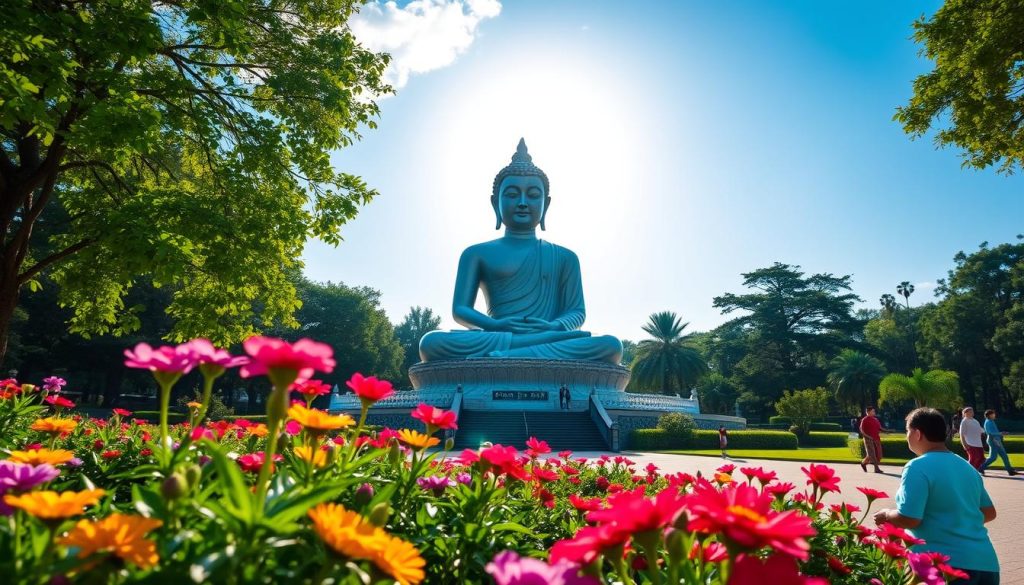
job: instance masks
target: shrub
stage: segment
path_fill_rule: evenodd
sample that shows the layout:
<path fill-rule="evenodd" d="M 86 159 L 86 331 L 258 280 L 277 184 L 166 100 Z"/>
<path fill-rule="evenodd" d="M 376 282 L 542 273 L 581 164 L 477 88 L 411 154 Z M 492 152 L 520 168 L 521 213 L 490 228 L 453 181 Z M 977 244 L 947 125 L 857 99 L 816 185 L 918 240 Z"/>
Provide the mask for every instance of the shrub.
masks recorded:
<path fill-rule="evenodd" d="M 818 421 L 809 423 L 809 431 L 835 432 L 844 431 L 847 427 L 840 423 L 836 422 L 827 422 Z M 773 416 L 769 418 L 769 425 L 757 425 L 762 428 L 766 428 L 787 429 L 793 425 L 792 418 L 785 416 Z"/>
<path fill-rule="evenodd" d="M 909 448 L 903 436 L 882 436 L 883 457 L 892 457 L 910 459 L 917 456 Z M 1009 453 L 1024 453 L 1024 437 L 1004 437 L 1004 445 Z M 861 440 L 850 438 L 849 445 L 852 452 L 863 458 L 863 444 Z M 958 436 L 947 444 L 951 450 L 959 454 L 965 455 Z"/>
<path fill-rule="evenodd" d="M 792 433 L 784 431 L 728 431 L 728 449 L 798 449 L 797 437 Z M 718 432 L 713 430 L 695 430 L 690 445 L 695 449 L 716 449 L 719 445 Z"/>
<path fill-rule="evenodd" d="M 630 438 L 630 449 L 641 450 L 682 449 L 688 447 L 691 442 L 689 438 L 684 439 L 660 428 L 653 429 L 637 429 L 632 432 Z"/>
<path fill-rule="evenodd" d="M 657 424 L 657 428 L 679 437 L 687 441 L 696 427 L 694 420 L 690 415 L 682 413 L 667 413 L 660 417 Z"/>
<path fill-rule="evenodd" d="M 846 445 L 849 438 L 849 434 L 844 432 L 821 432 L 811 431 L 804 436 L 799 438 L 800 447 L 842 447 Z"/>
<path fill-rule="evenodd" d="M 776 410 L 783 416 L 789 417 L 797 435 L 802 435 L 809 432 L 811 423 L 827 415 L 828 409 L 828 392 L 823 388 L 818 388 L 795 391 L 786 391 L 781 399 L 776 402 Z"/>

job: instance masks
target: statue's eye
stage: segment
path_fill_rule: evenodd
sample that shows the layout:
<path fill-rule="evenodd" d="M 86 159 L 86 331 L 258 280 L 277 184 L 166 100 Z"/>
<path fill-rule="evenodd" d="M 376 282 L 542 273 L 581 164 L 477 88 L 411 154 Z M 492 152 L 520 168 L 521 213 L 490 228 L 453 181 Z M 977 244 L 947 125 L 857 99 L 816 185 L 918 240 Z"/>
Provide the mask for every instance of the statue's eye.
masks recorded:
<path fill-rule="evenodd" d="M 520 192 L 516 189 L 509 189 L 505 191 L 505 196 L 510 197 L 518 197 Z"/>
<path fill-rule="evenodd" d="M 535 199 L 540 197 L 542 195 L 541 194 L 540 190 L 536 189 L 530 189 L 527 193 L 528 197 Z"/>

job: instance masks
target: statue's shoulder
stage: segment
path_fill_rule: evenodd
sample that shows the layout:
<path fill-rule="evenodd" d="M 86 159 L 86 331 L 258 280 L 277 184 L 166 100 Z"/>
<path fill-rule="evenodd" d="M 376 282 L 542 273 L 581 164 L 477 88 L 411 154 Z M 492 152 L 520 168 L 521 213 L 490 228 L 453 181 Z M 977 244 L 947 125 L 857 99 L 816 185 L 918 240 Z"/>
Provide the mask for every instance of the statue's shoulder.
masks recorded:
<path fill-rule="evenodd" d="M 542 240 L 542 243 L 549 246 L 553 249 L 555 255 L 568 262 L 578 264 L 579 262 L 577 255 L 570 249 L 553 243 L 546 240 Z"/>
<path fill-rule="evenodd" d="M 487 256 L 498 249 L 500 240 L 493 240 L 474 244 L 464 249 L 461 255 L 462 260 L 469 260 L 482 258 Z"/>

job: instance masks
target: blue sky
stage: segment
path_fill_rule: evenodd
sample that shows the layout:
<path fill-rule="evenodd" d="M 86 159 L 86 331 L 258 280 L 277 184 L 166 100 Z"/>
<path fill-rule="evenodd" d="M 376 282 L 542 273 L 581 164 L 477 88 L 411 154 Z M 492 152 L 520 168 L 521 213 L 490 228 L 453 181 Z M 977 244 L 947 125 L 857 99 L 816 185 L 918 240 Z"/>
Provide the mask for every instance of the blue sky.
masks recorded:
<path fill-rule="evenodd" d="M 550 176 L 553 201 L 544 238 L 572 249 L 580 256 L 588 311 L 587 330 L 637 340 L 649 313 L 673 309 L 696 330 L 707 330 L 728 319 L 711 306 L 715 295 L 741 291 L 741 274 L 777 261 L 801 265 L 806 271 L 853 275 L 854 291 L 872 308 L 903 279 L 919 284 L 912 304 L 932 299 L 930 287 L 950 269 L 955 252 L 1008 241 L 1024 230 L 1024 178 L 962 169 L 956 150 L 936 150 L 928 138 L 911 141 L 891 117 L 909 99 L 913 77 L 931 69 L 909 37 L 913 20 L 938 8 L 938 2 L 651 2 L 641 3 L 467 0 L 368 5 L 353 27 L 364 44 L 393 52 L 396 95 L 381 101 L 380 127 L 333 158 L 338 168 L 360 175 L 381 193 L 343 232 L 345 243 L 335 248 L 311 241 L 304 258 L 309 277 L 379 288 L 387 315 L 397 323 L 412 305 L 428 306 L 444 317 L 442 328 L 455 328 L 449 312 L 457 259 L 465 246 L 496 237 L 488 198 L 492 177 L 509 159 L 520 136 L 525 137 L 535 161 Z"/>

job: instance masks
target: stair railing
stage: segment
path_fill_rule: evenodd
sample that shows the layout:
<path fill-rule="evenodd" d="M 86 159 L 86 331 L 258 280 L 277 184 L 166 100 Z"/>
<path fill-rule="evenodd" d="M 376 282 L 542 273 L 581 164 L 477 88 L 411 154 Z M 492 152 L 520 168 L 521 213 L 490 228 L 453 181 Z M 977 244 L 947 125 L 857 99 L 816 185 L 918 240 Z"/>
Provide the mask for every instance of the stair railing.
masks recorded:
<path fill-rule="evenodd" d="M 528 420 L 525 411 L 522 411 L 524 426 L 526 433 L 526 437 L 528 438 L 531 436 L 529 431 Z"/>
<path fill-rule="evenodd" d="M 620 452 L 619 433 L 619 428 L 617 422 L 613 421 L 596 394 L 591 394 L 589 402 L 589 410 L 591 418 L 611 451 L 616 452 Z"/>
<path fill-rule="evenodd" d="M 457 421 L 460 416 L 463 396 L 461 392 L 455 392 L 452 402 L 450 410 L 455 413 Z M 454 440 L 458 429 L 451 429 L 446 432 L 446 439 L 450 438 Z"/>

